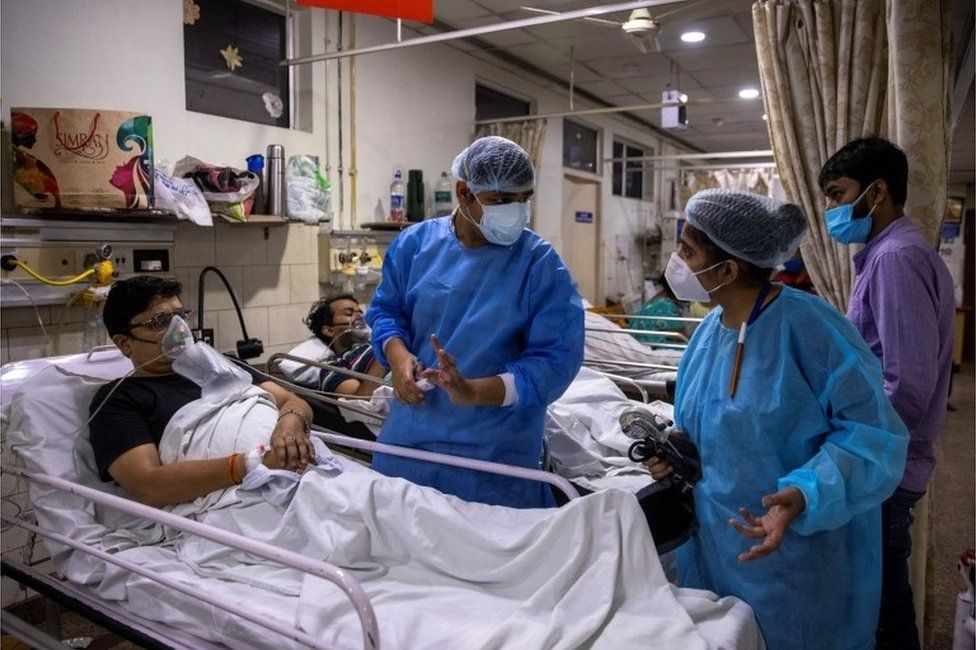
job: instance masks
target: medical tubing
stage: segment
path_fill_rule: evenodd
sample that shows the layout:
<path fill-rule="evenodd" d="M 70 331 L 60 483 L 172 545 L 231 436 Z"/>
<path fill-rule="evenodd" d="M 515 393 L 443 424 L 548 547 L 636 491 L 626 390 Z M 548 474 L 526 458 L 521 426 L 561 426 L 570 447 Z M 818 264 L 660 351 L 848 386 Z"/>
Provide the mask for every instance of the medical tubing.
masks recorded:
<path fill-rule="evenodd" d="M 674 331 L 660 330 L 639 330 L 623 328 L 607 328 L 585 327 L 585 331 L 590 332 L 619 333 L 653 335 L 662 336 L 668 338 L 675 338 L 683 341 L 687 338 L 682 334 Z"/>
<path fill-rule="evenodd" d="M 212 266 L 207 266 L 202 269 L 198 278 L 198 316 L 197 329 L 202 331 L 204 324 L 204 295 L 205 277 L 208 272 L 215 272 L 222 281 L 230 296 L 238 317 L 242 332 L 243 338 L 246 341 L 250 340 L 239 304 L 236 296 L 229 282 L 226 277 L 219 268 Z"/>
<path fill-rule="evenodd" d="M 595 371 L 612 380 L 617 380 L 632 386 L 638 390 L 642 397 L 642 401 L 646 404 L 649 403 L 649 398 L 645 389 L 641 386 L 632 378 L 614 374 L 603 371 Z"/>
<path fill-rule="evenodd" d="M 90 416 L 83 424 L 70 434 L 71 439 L 88 426 L 106 404 L 109 399 L 119 387 L 125 379 L 131 376 L 140 369 L 167 355 L 161 354 L 136 367 L 118 379 L 115 385 L 109 391 L 102 401 Z"/>
<path fill-rule="evenodd" d="M 15 286 L 27 297 L 33 308 L 40 328 L 45 339 L 48 339 L 49 337 L 44 326 L 43 320 L 40 315 L 38 308 L 33 298 L 30 294 L 20 283 L 13 279 L 5 278 L 0 281 L 0 283 L 11 284 Z"/>
<path fill-rule="evenodd" d="M 375 613 L 364 591 L 351 575 L 343 569 L 296 553 L 209 526 L 154 508 L 61 479 L 3 466 L 3 471 L 15 471 L 29 479 L 139 517 L 144 517 L 162 524 L 272 561 L 325 579 L 338 586 L 352 602 L 359 617 L 364 635 L 364 649 L 371 650 L 379 649 L 379 634 Z M 64 536 L 25 522 L 13 520 L 6 515 L 0 515 L 0 520 L 14 524 L 97 558 L 148 578 L 170 588 L 203 601 L 217 608 L 279 633 L 286 637 L 315 648 L 330 648 L 324 642 L 285 623 L 267 619 L 266 615 L 252 613 L 243 606 L 228 602 L 122 558 Z"/>
<path fill-rule="evenodd" d="M 550 484 L 564 493 L 570 501 L 580 497 L 575 487 L 564 477 L 545 471 L 462 457 L 369 441 L 340 435 L 321 428 L 313 427 L 310 433 L 328 442 L 349 447 L 457 467 L 475 470 Z"/>
<path fill-rule="evenodd" d="M 279 385 L 288 388 L 298 395 L 314 399 L 339 408 L 344 408 L 362 415 L 381 420 L 386 419 L 369 411 L 362 410 L 345 403 L 339 403 L 337 399 L 331 399 L 329 395 L 338 395 L 338 393 L 327 393 L 323 391 L 317 391 L 276 376 L 270 374 L 252 366 L 248 366 L 250 372 L 265 377 Z M 270 357 L 268 363 L 269 369 L 272 360 L 278 357 L 318 366 L 318 362 L 282 353 Z M 343 395 L 342 397 L 354 399 L 354 396 Z"/>
<path fill-rule="evenodd" d="M 62 281 L 49 280 L 40 275 L 32 269 L 25 263 L 15 258 L 12 263 L 23 270 L 35 279 L 45 284 L 53 286 L 66 286 L 80 282 L 95 273 L 95 269 L 89 269 L 70 279 Z"/>
<path fill-rule="evenodd" d="M 375 383 L 386 386 L 393 386 L 392 381 L 379 377 L 359 372 L 346 368 L 329 364 L 325 362 L 310 360 L 284 353 L 276 353 L 269 358 L 266 365 L 270 370 L 273 363 L 282 359 L 289 360 L 327 370 L 365 381 L 369 381 Z"/>

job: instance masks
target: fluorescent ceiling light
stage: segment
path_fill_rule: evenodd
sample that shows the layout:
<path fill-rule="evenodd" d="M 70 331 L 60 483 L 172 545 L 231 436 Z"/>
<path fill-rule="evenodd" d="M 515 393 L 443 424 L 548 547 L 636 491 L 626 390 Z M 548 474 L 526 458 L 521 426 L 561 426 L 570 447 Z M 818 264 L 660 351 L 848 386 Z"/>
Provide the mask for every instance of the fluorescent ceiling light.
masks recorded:
<path fill-rule="evenodd" d="M 700 42 L 704 40 L 706 36 L 703 32 L 697 31 L 689 31 L 681 34 L 680 38 L 683 42 L 690 43 L 696 43 Z"/>
<path fill-rule="evenodd" d="M 754 99 L 760 96 L 759 90 L 752 88 L 744 88 L 739 91 L 738 96 L 743 99 Z"/>

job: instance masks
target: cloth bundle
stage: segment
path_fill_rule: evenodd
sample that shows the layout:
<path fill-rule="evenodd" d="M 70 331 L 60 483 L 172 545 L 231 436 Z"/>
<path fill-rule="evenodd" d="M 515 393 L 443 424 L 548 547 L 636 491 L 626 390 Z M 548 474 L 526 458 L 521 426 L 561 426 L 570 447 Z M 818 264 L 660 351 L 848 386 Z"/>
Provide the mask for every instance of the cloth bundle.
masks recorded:
<path fill-rule="evenodd" d="M 174 168 L 174 177 L 191 179 L 201 191 L 214 214 L 222 214 L 239 221 L 245 221 L 253 206 L 253 196 L 260 183 L 260 177 L 255 173 L 230 167 L 212 165 L 188 156 L 178 161 Z"/>

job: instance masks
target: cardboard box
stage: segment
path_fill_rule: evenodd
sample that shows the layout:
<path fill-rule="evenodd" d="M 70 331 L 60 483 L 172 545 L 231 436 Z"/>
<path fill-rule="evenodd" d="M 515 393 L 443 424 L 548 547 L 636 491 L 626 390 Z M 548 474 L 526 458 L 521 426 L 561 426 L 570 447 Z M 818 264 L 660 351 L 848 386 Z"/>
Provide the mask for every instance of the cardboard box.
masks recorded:
<path fill-rule="evenodd" d="M 136 209 L 153 207 L 153 142 L 151 116 L 138 113 L 100 110 L 42 108 L 11 108 L 11 121 L 13 192 L 15 205 L 24 208 L 103 208 Z"/>

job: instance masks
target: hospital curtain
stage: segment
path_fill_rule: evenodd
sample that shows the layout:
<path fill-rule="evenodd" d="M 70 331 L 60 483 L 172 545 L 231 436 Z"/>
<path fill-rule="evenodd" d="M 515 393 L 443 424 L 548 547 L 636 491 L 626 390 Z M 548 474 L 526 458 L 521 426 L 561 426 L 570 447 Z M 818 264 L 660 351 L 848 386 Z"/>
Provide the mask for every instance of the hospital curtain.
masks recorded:
<path fill-rule="evenodd" d="M 949 3 L 944 0 L 887 0 L 887 31 L 889 43 L 888 124 L 888 137 L 906 151 L 909 167 L 908 193 L 905 210 L 933 246 L 938 244 L 946 205 L 951 133 L 949 125 L 950 96 L 951 92 L 949 62 L 951 58 Z"/>
<path fill-rule="evenodd" d="M 801 206 L 807 217 L 809 228 L 800 250 L 819 293 L 840 309 L 845 311 L 853 277 L 848 249 L 829 238 L 822 216 L 823 200 L 817 180 L 820 168 L 831 154 L 852 139 L 885 132 L 885 89 L 887 80 L 884 0 L 793 1 L 763 0 L 752 5 L 758 59 L 772 147 L 779 174 L 789 200 Z"/>
<path fill-rule="evenodd" d="M 491 135 L 505 137 L 519 144 L 529 155 L 535 168 L 538 170 L 540 164 L 542 145 L 546 129 L 546 119 L 517 122 L 492 123 L 480 125 L 475 134 L 477 138 Z"/>
<path fill-rule="evenodd" d="M 696 170 L 681 171 L 680 192 L 681 206 L 686 205 L 691 196 L 704 189 L 715 188 L 742 190 L 765 195 L 770 195 L 772 182 L 772 170 L 763 168 L 743 168 L 735 169 Z"/>
<path fill-rule="evenodd" d="M 943 0 L 759 0 L 752 7 L 760 74 L 773 153 L 786 194 L 805 211 L 810 229 L 801 248 L 807 267 L 820 293 L 841 310 L 845 311 L 854 276 L 848 248 L 831 240 L 823 219 L 823 199 L 817 181 L 819 170 L 830 155 L 852 139 L 871 136 L 887 137 L 905 150 L 910 166 L 909 193 L 906 211 L 934 244 L 945 206 L 948 145 L 947 97 L 948 89 L 946 9 Z"/>

